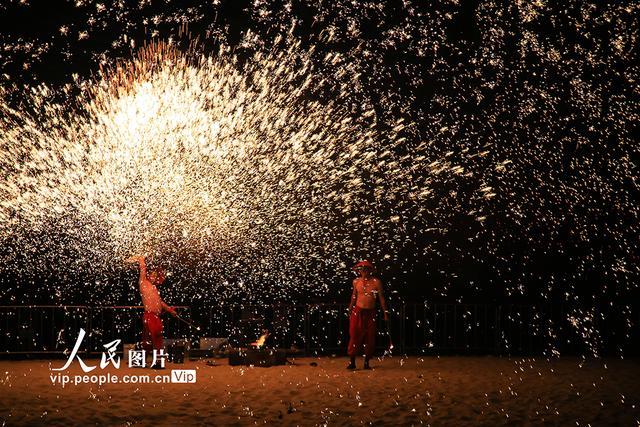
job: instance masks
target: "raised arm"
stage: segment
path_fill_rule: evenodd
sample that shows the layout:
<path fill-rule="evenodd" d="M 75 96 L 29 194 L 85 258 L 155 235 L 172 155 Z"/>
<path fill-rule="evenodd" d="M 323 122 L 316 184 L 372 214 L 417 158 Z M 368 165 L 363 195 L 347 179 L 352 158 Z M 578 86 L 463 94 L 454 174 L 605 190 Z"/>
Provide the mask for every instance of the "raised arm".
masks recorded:
<path fill-rule="evenodd" d="M 139 269 L 140 273 L 139 278 L 139 282 L 142 283 L 147 277 L 147 272 L 145 258 L 144 256 L 136 256 L 129 258 L 125 261 L 131 263 L 136 263 L 136 261 L 139 265 Z"/>
<path fill-rule="evenodd" d="M 378 294 L 379 301 L 383 311 L 383 315 L 385 320 L 388 320 L 388 308 L 384 296 L 382 282 L 379 280 L 377 280 Z"/>

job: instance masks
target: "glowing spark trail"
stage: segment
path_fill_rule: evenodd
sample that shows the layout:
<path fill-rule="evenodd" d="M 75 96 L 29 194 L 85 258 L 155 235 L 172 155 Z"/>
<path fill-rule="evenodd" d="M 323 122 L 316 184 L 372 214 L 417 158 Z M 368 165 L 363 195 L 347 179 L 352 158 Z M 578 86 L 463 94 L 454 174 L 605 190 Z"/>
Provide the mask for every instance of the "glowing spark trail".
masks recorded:
<path fill-rule="evenodd" d="M 21 239 L 20 249 L 41 247 L 56 255 L 58 265 L 72 266 L 77 257 L 91 259 L 94 265 L 108 266 L 133 253 L 155 254 L 168 263 L 173 259 L 196 259 L 209 264 L 199 269 L 220 274 L 249 269 L 254 277 L 294 281 L 311 264 L 337 264 L 348 248 L 348 235 L 361 229 L 385 228 L 400 221 L 397 214 L 390 221 L 380 211 L 386 200 L 403 191 L 402 170 L 392 167 L 397 161 L 391 151 L 380 152 L 380 137 L 374 129 L 375 113 L 367 109 L 358 116 L 351 115 L 345 90 L 326 102 L 313 94 L 325 89 L 309 58 L 294 43 L 286 50 L 266 55 L 258 52 L 238 70 L 237 59 L 224 48 L 212 56 L 183 53 L 162 42 L 143 49 L 132 63 L 118 63 L 114 71 L 104 70 L 99 80 L 78 82 L 79 93 L 73 103 L 57 104 L 48 99 L 53 94 L 45 85 L 33 89 L 29 107 L 19 111 L 3 104 L 1 166 L 6 175 L 0 183 L 2 240 Z M 385 145 L 392 145 L 396 135 L 385 134 Z M 430 193 L 422 190 L 413 203 Z"/>

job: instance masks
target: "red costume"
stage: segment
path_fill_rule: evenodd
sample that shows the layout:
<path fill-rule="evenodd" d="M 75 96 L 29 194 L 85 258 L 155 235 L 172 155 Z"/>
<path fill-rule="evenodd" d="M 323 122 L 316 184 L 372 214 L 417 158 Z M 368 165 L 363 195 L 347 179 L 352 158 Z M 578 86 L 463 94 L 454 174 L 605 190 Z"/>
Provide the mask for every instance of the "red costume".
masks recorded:
<path fill-rule="evenodd" d="M 355 306 L 352 311 L 350 317 L 350 324 L 349 328 L 350 334 L 350 338 L 348 348 L 348 355 L 351 357 L 356 357 L 363 354 L 363 343 L 364 345 L 364 353 L 367 358 L 372 357 L 375 349 L 376 325 L 376 313 L 375 308 L 367 309 Z"/>
<path fill-rule="evenodd" d="M 143 318 L 143 327 L 142 344 L 147 353 L 151 353 L 153 349 L 158 350 L 162 349 L 163 345 L 163 337 L 162 333 L 163 329 L 163 324 L 159 315 L 152 312 L 145 311 Z"/>

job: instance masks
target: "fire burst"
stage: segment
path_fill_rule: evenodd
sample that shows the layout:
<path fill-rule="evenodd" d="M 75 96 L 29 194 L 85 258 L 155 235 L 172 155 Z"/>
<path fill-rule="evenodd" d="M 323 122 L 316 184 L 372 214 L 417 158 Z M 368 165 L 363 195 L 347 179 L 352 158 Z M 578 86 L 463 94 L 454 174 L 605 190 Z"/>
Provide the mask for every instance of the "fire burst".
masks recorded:
<path fill-rule="evenodd" d="M 153 254 L 169 264 L 197 255 L 203 269 L 225 275 L 251 268 L 253 276 L 280 279 L 298 275 L 313 263 L 336 264 L 354 244 L 349 237 L 361 230 L 399 223 L 399 214 L 389 211 L 387 216 L 380 210 L 404 188 L 405 176 L 389 147 L 395 143 L 401 123 L 384 136 L 384 150 L 375 128 L 375 112 L 365 107 L 354 116 L 347 84 L 331 90 L 310 59 L 294 42 L 288 49 L 256 54 L 239 65 L 239 59 L 223 47 L 214 55 L 197 55 L 193 49 L 184 53 L 163 42 L 143 48 L 133 60 L 102 71 L 96 81 L 82 81 L 64 91 L 74 102 L 54 103 L 52 91 L 43 86 L 33 90 L 26 107 L 14 109 L 2 103 L 0 166 L 4 174 L 0 184 L 0 217 L 2 242 L 18 241 L 16 251 L 23 253 L 43 248 L 55 257 L 58 265 L 77 266 L 77 254 L 97 265 L 113 265 L 133 253 Z M 327 55 L 325 62 L 340 66 L 340 56 Z M 429 194 L 425 187 L 420 189 L 413 202 Z"/>

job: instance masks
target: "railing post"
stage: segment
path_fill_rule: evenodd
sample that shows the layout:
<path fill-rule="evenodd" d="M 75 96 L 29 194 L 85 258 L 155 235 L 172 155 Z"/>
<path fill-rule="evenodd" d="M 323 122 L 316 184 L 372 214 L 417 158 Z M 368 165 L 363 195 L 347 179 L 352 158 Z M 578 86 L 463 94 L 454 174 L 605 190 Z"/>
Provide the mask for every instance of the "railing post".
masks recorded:
<path fill-rule="evenodd" d="M 309 318 L 310 304 L 306 304 L 304 327 L 305 329 L 305 355 L 309 357 L 310 349 L 310 323 Z"/>
<path fill-rule="evenodd" d="M 401 352 L 401 354 L 405 354 L 406 351 L 405 346 L 405 314 L 406 304 L 403 302 L 399 309 L 400 325 L 400 344 L 399 348 Z"/>
<path fill-rule="evenodd" d="M 501 326 L 501 317 L 502 307 L 503 306 L 499 305 L 496 308 L 496 337 L 495 344 L 496 354 L 501 354 L 500 344 Z"/>
<path fill-rule="evenodd" d="M 86 319 L 87 325 L 89 338 L 88 342 L 89 344 L 87 348 L 87 357 L 91 352 L 93 339 L 92 320 L 92 311 L 93 309 L 89 307 L 85 307 L 85 316 L 87 316 L 87 321 Z"/>
<path fill-rule="evenodd" d="M 213 307 L 211 307 L 209 308 L 209 312 L 208 331 L 208 336 L 213 336 Z"/>
<path fill-rule="evenodd" d="M 458 338 L 457 331 L 457 325 L 458 321 L 457 317 L 458 309 L 458 304 L 454 302 L 453 309 L 453 344 L 454 352 L 457 347 L 458 347 L 458 343 L 457 338 Z"/>

